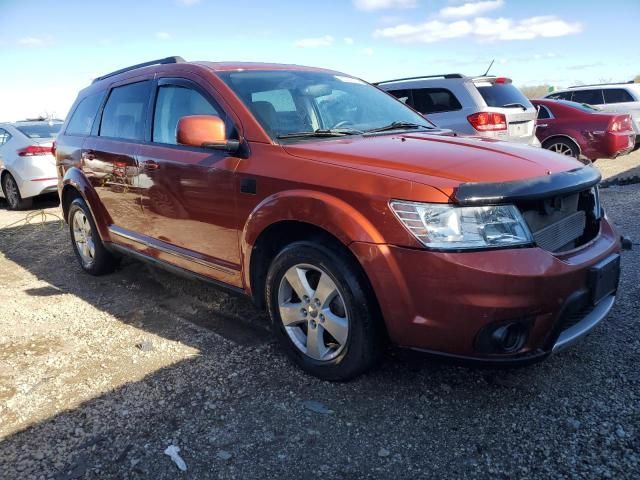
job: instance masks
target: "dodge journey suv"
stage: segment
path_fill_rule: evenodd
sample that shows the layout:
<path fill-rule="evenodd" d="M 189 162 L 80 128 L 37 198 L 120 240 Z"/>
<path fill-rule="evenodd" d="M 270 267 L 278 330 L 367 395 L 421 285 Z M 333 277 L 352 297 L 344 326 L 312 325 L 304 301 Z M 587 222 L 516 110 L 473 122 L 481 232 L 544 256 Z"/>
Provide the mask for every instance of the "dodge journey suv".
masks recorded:
<path fill-rule="evenodd" d="M 619 238 L 599 205 L 597 170 L 569 158 L 539 148 L 482 138 L 460 138 L 439 130 L 413 109 L 368 83 L 335 71 L 287 65 L 191 62 L 172 57 L 105 74 L 79 94 L 55 144 L 62 207 L 77 260 L 86 273 L 100 275 L 113 271 L 121 255 L 127 255 L 243 293 L 268 310 L 284 349 L 301 368 L 323 379 L 346 380 L 366 371 L 379 357 L 386 343 L 456 358 L 497 363 L 522 363 L 540 359 L 575 342 L 605 317 L 613 305 L 619 278 Z"/>

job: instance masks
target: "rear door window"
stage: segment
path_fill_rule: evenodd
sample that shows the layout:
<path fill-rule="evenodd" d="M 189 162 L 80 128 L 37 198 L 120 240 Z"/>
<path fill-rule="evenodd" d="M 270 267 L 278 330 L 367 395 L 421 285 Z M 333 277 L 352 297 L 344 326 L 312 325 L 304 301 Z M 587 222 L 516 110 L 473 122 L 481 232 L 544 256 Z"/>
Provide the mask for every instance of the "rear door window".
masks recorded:
<path fill-rule="evenodd" d="M 632 102 L 636 101 L 627 90 L 619 88 L 614 89 L 604 89 L 604 95 L 605 103 L 609 104 L 614 103 L 619 103 Z"/>
<path fill-rule="evenodd" d="M 153 142 L 168 144 L 177 144 L 177 139 L 176 134 L 178 121 L 184 116 L 195 115 L 211 115 L 220 116 L 219 111 L 201 94 L 193 89 L 180 86 L 167 85 L 165 86 L 160 86 L 158 90 L 154 115 L 153 137 Z"/>
<path fill-rule="evenodd" d="M 149 99 L 151 81 L 144 81 L 114 88 L 111 92 L 103 111 L 99 135 L 109 137 L 133 140 L 143 140 L 144 136 L 144 127 L 146 111 Z"/>
<path fill-rule="evenodd" d="M 88 96 L 81 100 L 72 115 L 68 123 L 65 133 L 68 135 L 78 135 L 85 136 L 90 134 L 95 118 L 102 102 L 104 96 L 104 92 L 100 92 Z"/>
<path fill-rule="evenodd" d="M 533 108 L 532 105 L 526 96 L 518 89 L 513 85 L 509 83 L 499 84 L 496 84 L 489 85 L 477 85 L 478 90 L 488 106 L 491 107 L 502 107 L 514 105 L 521 105 L 527 108 Z"/>
<path fill-rule="evenodd" d="M 583 103 L 593 105 L 603 104 L 604 102 L 602 89 L 587 89 L 583 90 L 573 90 L 572 102 Z"/>
<path fill-rule="evenodd" d="M 447 89 L 441 88 L 424 88 L 420 89 L 416 89 L 412 91 L 413 103 L 413 107 L 420 112 L 426 114 L 461 110 L 462 106 L 453 93 Z"/>

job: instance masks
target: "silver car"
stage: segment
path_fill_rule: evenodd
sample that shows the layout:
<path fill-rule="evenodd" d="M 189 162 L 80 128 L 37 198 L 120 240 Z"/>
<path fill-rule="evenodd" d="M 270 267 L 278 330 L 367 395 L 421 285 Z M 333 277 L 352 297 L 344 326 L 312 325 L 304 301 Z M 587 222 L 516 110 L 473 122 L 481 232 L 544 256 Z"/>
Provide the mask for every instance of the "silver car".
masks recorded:
<path fill-rule="evenodd" d="M 490 76 L 470 77 L 459 74 L 414 77 L 378 82 L 376 85 L 423 114 L 439 127 L 449 129 L 461 134 L 485 136 L 503 140 L 541 146 L 535 135 L 536 109 L 519 89 L 515 88 L 510 78 Z"/>
<path fill-rule="evenodd" d="M 601 84 L 576 86 L 563 90 L 558 90 L 545 96 L 544 98 L 558 100 L 566 100 L 598 107 L 604 111 L 615 113 L 624 113 L 629 114 L 632 118 L 632 123 L 636 136 L 635 151 L 640 147 L 640 83 L 626 82 L 628 83 Z"/>

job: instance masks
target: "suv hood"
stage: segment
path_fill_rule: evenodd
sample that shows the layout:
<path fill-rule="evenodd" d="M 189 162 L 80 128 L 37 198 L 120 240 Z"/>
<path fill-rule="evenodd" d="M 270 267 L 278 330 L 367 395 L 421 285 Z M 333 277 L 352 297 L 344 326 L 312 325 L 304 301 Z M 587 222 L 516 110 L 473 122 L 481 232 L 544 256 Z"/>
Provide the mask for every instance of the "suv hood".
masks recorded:
<path fill-rule="evenodd" d="M 509 182 L 533 178 L 570 170 L 584 166 L 575 160 L 534 146 L 506 142 L 485 138 L 444 136 L 435 134 L 410 132 L 411 133 L 348 137 L 283 145 L 284 150 L 291 155 L 390 176 L 448 190 L 469 182 Z"/>

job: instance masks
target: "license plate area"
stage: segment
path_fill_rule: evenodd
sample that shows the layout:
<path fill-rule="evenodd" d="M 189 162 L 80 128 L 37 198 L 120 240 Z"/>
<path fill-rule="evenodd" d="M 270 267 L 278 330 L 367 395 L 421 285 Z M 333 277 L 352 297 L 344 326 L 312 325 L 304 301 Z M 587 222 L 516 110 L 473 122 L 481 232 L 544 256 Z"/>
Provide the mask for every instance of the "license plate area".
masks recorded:
<path fill-rule="evenodd" d="M 620 274 L 620 255 L 615 254 L 606 258 L 594 266 L 590 268 L 588 276 L 588 284 L 591 295 L 591 301 L 594 306 L 603 299 L 616 291 L 618 286 Z"/>

